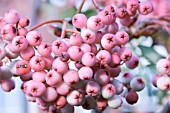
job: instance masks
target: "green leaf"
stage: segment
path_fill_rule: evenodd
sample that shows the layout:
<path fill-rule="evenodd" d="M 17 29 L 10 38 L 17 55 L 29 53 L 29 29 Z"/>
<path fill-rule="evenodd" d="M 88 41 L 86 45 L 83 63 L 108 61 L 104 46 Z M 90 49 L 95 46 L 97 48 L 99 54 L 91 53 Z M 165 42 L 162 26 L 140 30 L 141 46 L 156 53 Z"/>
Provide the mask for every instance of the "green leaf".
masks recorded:
<path fill-rule="evenodd" d="M 88 10 L 82 14 L 85 14 L 87 17 L 88 18 L 97 14 L 97 12 L 95 10 L 91 9 Z"/>
<path fill-rule="evenodd" d="M 76 13 L 77 9 L 75 8 L 71 8 L 67 10 L 62 12 L 60 16 L 62 18 L 66 18 L 71 17 L 72 18 Z"/>
<path fill-rule="evenodd" d="M 151 63 L 156 64 L 157 61 L 163 57 L 157 53 L 154 49 L 150 47 L 146 47 L 141 45 L 137 46 L 141 49 L 142 53 L 143 56 L 148 59 Z"/>

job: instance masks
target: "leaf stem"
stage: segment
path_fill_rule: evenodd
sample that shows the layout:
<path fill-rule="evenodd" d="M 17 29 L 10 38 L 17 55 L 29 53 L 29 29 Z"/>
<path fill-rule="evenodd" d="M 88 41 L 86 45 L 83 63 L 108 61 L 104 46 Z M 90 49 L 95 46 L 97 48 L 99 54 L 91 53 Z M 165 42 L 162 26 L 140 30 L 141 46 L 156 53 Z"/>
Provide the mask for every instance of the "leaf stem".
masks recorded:
<path fill-rule="evenodd" d="M 77 15 L 79 13 L 81 13 L 82 8 L 85 2 L 85 0 L 83 0 L 80 6 L 77 11 Z"/>

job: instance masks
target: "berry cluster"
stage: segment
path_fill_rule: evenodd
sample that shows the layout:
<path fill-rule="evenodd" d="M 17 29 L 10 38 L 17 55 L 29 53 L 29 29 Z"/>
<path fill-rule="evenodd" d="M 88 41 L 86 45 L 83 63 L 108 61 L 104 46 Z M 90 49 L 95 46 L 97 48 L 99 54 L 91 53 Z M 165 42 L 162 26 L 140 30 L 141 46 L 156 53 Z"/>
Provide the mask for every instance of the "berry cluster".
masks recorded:
<path fill-rule="evenodd" d="M 153 9 L 152 3 L 146 2 L 139 3 L 138 0 L 127 0 L 126 7 L 120 7 L 116 11 L 112 5 L 107 6 L 102 10 L 98 12 L 98 14 L 87 19 L 85 15 L 81 13 L 74 15 L 72 19 L 72 25 L 76 28 L 80 29 L 81 33 L 77 31 L 70 36 L 69 39 L 65 38 L 59 39 L 50 44 L 42 41 L 42 36 L 38 31 L 32 30 L 27 30 L 26 28 L 29 24 L 29 19 L 25 18 L 20 18 L 18 13 L 15 9 L 11 9 L 5 13 L 5 16 L 0 18 L 1 37 L 6 46 L 0 46 L 0 60 L 7 58 L 11 61 L 9 66 L 5 65 L 0 61 L 0 83 L 3 90 L 8 92 L 15 88 L 15 84 L 11 77 L 19 76 L 23 82 L 21 88 L 21 89 L 26 95 L 28 101 L 36 102 L 40 109 L 48 111 L 51 113 L 61 109 L 63 110 L 68 108 L 71 109 L 75 106 L 81 106 L 85 109 L 94 109 L 98 111 L 103 111 L 108 106 L 115 109 L 120 107 L 122 104 L 122 99 L 124 96 L 129 104 L 135 104 L 138 100 L 138 94 L 135 92 L 141 91 L 145 85 L 143 80 L 137 77 L 133 77 L 131 73 L 127 72 L 123 73 L 120 80 L 116 79 L 120 74 L 122 65 L 125 64 L 127 68 L 132 69 L 137 68 L 139 61 L 137 57 L 132 55 L 131 50 L 126 45 L 130 38 L 127 32 L 123 31 L 118 31 L 119 27 L 115 19 L 119 19 L 121 24 L 124 26 L 130 25 L 133 17 L 138 13 L 144 15 L 151 13 Z M 125 86 L 128 90 L 126 92 L 122 92 Z"/>
<path fill-rule="evenodd" d="M 159 73 L 154 76 L 152 80 L 153 85 L 162 91 L 168 92 L 170 89 L 170 60 L 168 59 L 161 59 L 157 62 L 156 67 Z"/>

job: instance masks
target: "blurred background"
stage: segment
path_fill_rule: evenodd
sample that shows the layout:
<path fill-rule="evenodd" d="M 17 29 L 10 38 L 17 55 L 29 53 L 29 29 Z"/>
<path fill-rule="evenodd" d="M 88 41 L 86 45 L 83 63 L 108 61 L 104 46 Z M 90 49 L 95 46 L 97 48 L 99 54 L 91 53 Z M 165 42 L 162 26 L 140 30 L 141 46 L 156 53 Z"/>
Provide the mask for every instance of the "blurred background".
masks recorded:
<path fill-rule="evenodd" d="M 134 105 L 130 105 L 124 102 L 123 106 L 117 110 L 109 109 L 105 110 L 104 113 L 170 113 L 170 101 L 170 92 L 167 93 L 159 91 L 158 89 L 154 88 L 151 82 L 152 77 L 157 73 L 155 68 L 155 64 L 158 60 L 158 59 L 167 57 L 170 52 L 170 35 L 164 30 L 160 28 L 160 30 L 150 36 L 143 35 L 138 37 L 131 38 L 130 44 L 126 46 L 130 47 L 134 54 L 139 57 L 140 61 L 139 67 L 133 70 L 128 70 L 124 67 L 122 67 L 122 72 L 130 71 L 134 76 L 139 76 L 144 78 L 146 85 L 145 89 L 139 93 L 139 99 L 138 103 Z M 48 20 L 53 19 L 69 18 L 73 16 L 76 12 L 82 0 L 0 0 L 0 15 L 4 16 L 5 11 L 11 8 L 15 9 L 19 12 L 21 17 L 28 17 L 31 22 L 28 28 L 32 27 L 38 23 Z M 35 103 L 29 102 L 27 101 L 25 96 L 20 89 L 21 83 L 20 78 L 15 78 L 16 84 L 16 88 L 12 91 L 10 93 L 6 93 L 0 89 L 0 113 L 43 113 L 40 111 Z M 154 12 L 147 16 L 141 16 L 139 21 L 142 21 L 148 18 L 152 18 L 156 17 L 170 14 L 170 0 L 150 0 L 154 5 Z M 41 32 L 43 37 L 43 41 L 48 42 L 52 42 L 57 38 L 52 27 L 48 25 L 45 25 L 37 29 L 37 30 Z M 91 0 L 86 0 L 84 5 L 82 11 L 85 14 L 89 17 L 96 14 L 96 12 L 92 3 Z M 106 5 L 111 4 L 116 4 L 119 6 L 119 0 L 96 0 L 96 2 L 101 8 Z M 75 113 L 90 113 L 93 111 L 88 110 L 84 110 L 80 107 L 76 107 Z M 55 26 L 62 26 L 59 24 L 49 24 Z M 140 1 L 146 1 L 142 0 Z"/>

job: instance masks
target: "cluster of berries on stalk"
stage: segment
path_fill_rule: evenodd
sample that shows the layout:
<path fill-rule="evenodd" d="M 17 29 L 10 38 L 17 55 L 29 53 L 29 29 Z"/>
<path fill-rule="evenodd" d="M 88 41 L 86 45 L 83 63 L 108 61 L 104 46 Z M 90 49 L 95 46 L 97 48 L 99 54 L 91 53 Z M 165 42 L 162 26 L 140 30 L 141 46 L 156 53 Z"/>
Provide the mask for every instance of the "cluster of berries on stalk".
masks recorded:
<path fill-rule="evenodd" d="M 72 23 L 73 27 L 80 29 L 81 32 L 78 31 L 74 33 L 68 38 L 62 38 L 55 40 L 52 44 L 44 42 L 40 32 L 33 30 L 27 30 L 26 28 L 29 24 L 29 19 L 25 18 L 20 18 L 18 12 L 12 8 L 6 12 L 4 17 L 0 17 L 1 40 L 6 44 L 0 47 L 0 83 L 3 90 L 9 92 L 14 89 L 15 85 L 14 81 L 12 77 L 20 77 L 23 82 L 20 89 L 25 93 L 28 101 L 35 102 L 37 103 L 40 109 L 47 111 L 50 113 L 57 111 L 63 111 L 68 109 L 74 110 L 74 106 L 81 106 L 85 109 L 94 109 L 98 111 L 103 111 L 108 106 L 115 109 L 119 108 L 122 104 L 122 98 L 126 99 L 127 103 L 134 104 L 138 101 L 138 96 L 137 92 L 143 90 L 145 86 L 144 81 L 138 77 L 133 77 L 132 73 L 126 72 L 120 75 L 122 65 L 125 64 L 127 68 L 132 69 L 136 68 L 139 62 L 138 58 L 132 54 L 131 50 L 126 45 L 130 38 L 128 33 L 124 31 L 119 31 L 119 26 L 116 20 L 119 19 L 121 24 L 124 26 L 130 25 L 132 18 L 138 13 L 143 15 L 147 15 L 153 11 L 153 7 L 151 3 L 147 2 L 140 2 L 137 0 L 127 0 L 126 5 L 127 6 L 116 9 L 111 5 L 106 6 L 103 10 L 99 11 L 98 14 L 87 19 L 85 15 L 81 13 L 75 14 L 72 19 Z M 2 62 L 5 57 L 11 60 L 10 64 L 6 65 Z M 120 80 L 115 78 L 121 75 Z"/>

